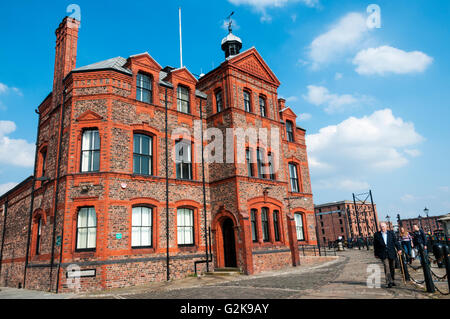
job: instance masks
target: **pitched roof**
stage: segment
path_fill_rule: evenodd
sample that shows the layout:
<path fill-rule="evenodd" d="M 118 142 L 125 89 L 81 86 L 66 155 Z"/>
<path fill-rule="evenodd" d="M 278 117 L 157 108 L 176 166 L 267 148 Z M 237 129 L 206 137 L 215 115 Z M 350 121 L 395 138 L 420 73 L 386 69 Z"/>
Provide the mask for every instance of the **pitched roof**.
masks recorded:
<path fill-rule="evenodd" d="M 132 75 L 132 71 L 128 69 L 123 67 L 127 61 L 125 58 L 118 56 L 120 57 L 117 57 L 106 60 L 85 66 L 78 68 L 75 69 L 71 72 L 82 72 L 87 71 L 102 70 L 111 69 L 127 74 Z"/>

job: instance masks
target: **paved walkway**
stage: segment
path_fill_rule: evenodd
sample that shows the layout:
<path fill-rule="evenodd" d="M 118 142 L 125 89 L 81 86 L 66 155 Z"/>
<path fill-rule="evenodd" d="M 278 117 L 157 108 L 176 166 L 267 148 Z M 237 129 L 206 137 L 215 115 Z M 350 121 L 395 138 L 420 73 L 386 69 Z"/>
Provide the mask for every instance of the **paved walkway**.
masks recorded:
<path fill-rule="evenodd" d="M 423 299 L 450 298 L 449 296 L 443 296 L 438 293 L 432 294 L 426 293 L 424 289 L 411 283 L 403 284 L 401 273 L 397 270 L 396 279 L 397 287 L 386 289 L 383 268 L 380 262 L 373 257 L 373 251 L 361 250 L 348 250 L 338 253 L 338 258 L 327 262 L 297 267 L 292 267 L 279 271 L 273 271 L 250 276 L 206 276 L 198 278 L 191 277 L 171 282 L 152 283 L 145 286 L 124 288 L 82 295 L 57 295 L 40 292 L 35 292 L 6 288 L 0 288 L 0 298 L 58 298 L 123 299 L 246 299 L 368 299 Z M 369 265 L 374 268 L 379 267 L 381 284 L 381 288 L 371 288 L 367 286 L 367 279 L 369 275 L 367 271 Z M 414 278 L 420 279 L 420 272 L 414 273 Z M 447 291 L 446 287 L 442 284 L 443 290 Z"/>

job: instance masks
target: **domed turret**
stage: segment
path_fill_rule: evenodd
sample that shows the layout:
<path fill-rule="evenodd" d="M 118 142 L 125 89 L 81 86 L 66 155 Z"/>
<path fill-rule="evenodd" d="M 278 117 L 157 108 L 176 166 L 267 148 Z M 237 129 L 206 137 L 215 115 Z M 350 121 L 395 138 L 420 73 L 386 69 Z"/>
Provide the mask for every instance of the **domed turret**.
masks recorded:
<path fill-rule="evenodd" d="M 222 49 L 225 53 L 225 58 L 239 54 L 240 50 L 242 47 L 242 40 L 238 37 L 233 34 L 231 24 L 232 26 L 232 21 L 230 18 L 230 22 L 228 27 L 229 33 L 222 41 L 221 46 Z"/>

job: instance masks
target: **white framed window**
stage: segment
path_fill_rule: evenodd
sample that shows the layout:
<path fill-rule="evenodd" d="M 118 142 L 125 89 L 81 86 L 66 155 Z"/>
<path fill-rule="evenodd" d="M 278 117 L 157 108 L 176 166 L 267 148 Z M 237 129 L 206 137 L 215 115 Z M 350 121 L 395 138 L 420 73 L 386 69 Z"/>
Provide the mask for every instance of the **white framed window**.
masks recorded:
<path fill-rule="evenodd" d="M 298 213 L 297 213 L 295 214 L 294 214 L 296 229 L 297 240 L 300 241 L 301 241 L 305 240 L 304 235 L 303 221 L 302 214 Z"/>
<path fill-rule="evenodd" d="M 219 90 L 215 93 L 216 103 L 217 113 L 221 112 L 223 109 L 223 105 L 222 92 L 223 91 Z"/>
<path fill-rule="evenodd" d="M 295 164 L 291 163 L 289 163 L 289 170 L 291 186 L 291 191 L 294 192 L 299 192 L 299 185 L 297 171 L 297 167 Z"/>
<path fill-rule="evenodd" d="M 263 96 L 260 96 L 259 99 L 260 109 L 260 113 L 262 117 L 267 117 L 266 100 Z"/>
<path fill-rule="evenodd" d="M 293 123 L 287 119 L 286 124 L 287 140 L 290 142 L 294 142 L 293 124 Z"/>
<path fill-rule="evenodd" d="M 180 85 L 180 86 L 177 87 L 177 110 L 184 113 L 190 113 L 190 106 L 189 93 L 189 89 L 186 87 Z"/>
<path fill-rule="evenodd" d="M 95 250 L 96 246 L 96 234 L 97 228 L 95 207 L 84 207 L 79 210 L 77 222 L 77 239 L 76 250 Z"/>
<path fill-rule="evenodd" d="M 178 208 L 177 211 L 177 237 L 178 245 L 183 246 L 194 245 L 194 212 L 192 209 L 184 208 Z"/>
<path fill-rule="evenodd" d="M 140 207 L 132 207 L 132 248 L 147 247 L 152 247 L 152 226 L 153 210 L 149 207 L 144 206 Z"/>
<path fill-rule="evenodd" d="M 93 172 L 99 170 L 100 154 L 100 142 L 99 131 L 95 129 L 91 129 L 83 131 L 82 140 L 82 147 L 81 154 L 82 158 L 81 163 L 81 172 Z"/>
<path fill-rule="evenodd" d="M 147 75 L 140 73 L 137 74 L 136 93 L 136 99 L 143 102 L 147 103 L 151 103 L 152 99 L 152 84 L 151 77 Z"/>
<path fill-rule="evenodd" d="M 177 179 L 192 180 L 192 162 L 191 147 L 191 143 L 181 140 L 176 142 L 175 146 L 176 158 L 176 175 Z"/>
<path fill-rule="evenodd" d="M 153 137 L 141 134 L 133 134 L 133 173 L 137 174 L 148 175 L 153 175 L 153 169 L 152 165 L 153 157 L 152 151 L 153 145 Z"/>
<path fill-rule="evenodd" d="M 251 112 L 251 96 L 249 92 L 245 90 L 243 91 L 244 103 L 244 110 L 247 112 Z"/>

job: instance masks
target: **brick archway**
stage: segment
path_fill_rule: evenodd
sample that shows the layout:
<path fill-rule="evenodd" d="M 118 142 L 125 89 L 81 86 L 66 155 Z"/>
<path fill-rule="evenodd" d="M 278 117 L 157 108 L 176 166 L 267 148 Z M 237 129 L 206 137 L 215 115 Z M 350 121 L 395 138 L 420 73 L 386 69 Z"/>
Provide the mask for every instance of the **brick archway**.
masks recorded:
<path fill-rule="evenodd" d="M 237 259 L 238 253 L 238 234 L 237 230 L 238 226 L 237 220 L 233 214 L 225 210 L 221 210 L 215 217 L 212 224 L 212 232 L 214 233 L 215 241 L 214 250 L 216 258 L 215 267 L 218 268 L 231 267 L 229 266 L 237 267 L 238 263 Z M 233 258 L 236 260 L 229 260 Z"/>

